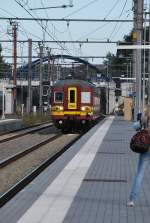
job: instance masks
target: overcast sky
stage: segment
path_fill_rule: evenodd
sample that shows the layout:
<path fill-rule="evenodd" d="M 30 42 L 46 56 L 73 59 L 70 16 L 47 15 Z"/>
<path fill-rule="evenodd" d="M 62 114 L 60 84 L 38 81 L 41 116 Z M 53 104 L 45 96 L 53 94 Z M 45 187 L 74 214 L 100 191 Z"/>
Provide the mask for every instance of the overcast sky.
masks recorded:
<path fill-rule="evenodd" d="M 65 9 L 61 8 L 58 8 L 46 10 L 42 10 L 30 11 L 29 8 L 47 7 L 60 6 L 65 4 L 69 5 L 70 1 L 68 0 L 25 0 L 16 0 L 21 3 L 23 7 L 18 5 L 15 0 L 1 0 L 2 4 L 0 6 L 0 17 L 32 17 L 24 10 L 27 9 L 34 17 L 53 18 L 66 18 L 70 19 L 72 18 L 105 19 L 133 19 L 132 4 L 132 0 L 73 0 L 73 7 L 69 7 Z M 133 25 L 132 23 L 100 23 L 71 22 L 68 24 L 65 22 L 43 22 L 43 25 L 46 26 L 48 34 L 45 34 L 45 40 L 52 40 L 52 38 L 56 40 L 86 40 L 88 37 L 88 40 L 105 40 L 110 39 L 110 41 L 115 41 L 122 40 L 124 35 L 128 34 L 131 30 Z M 62 44 L 62 48 L 58 44 L 54 44 L 47 44 L 48 47 L 52 48 L 52 53 L 56 54 L 58 53 L 69 54 L 77 56 L 105 56 L 109 51 L 115 54 L 116 50 L 116 44 L 82 44 L 80 47 L 79 44 L 70 44 L 66 45 Z M 31 38 L 34 40 L 43 40 L 43 31 L 41 27 L 34 21 L 33 22 L 29 21 L 25 22 L 19 21 L 18 24 L 18 40 L 27 40 L 27 38 Z M 11 29 L 9 21 L 0 20 L 0 40 L 12 39 L 11 35 L 7 34 Z M 6 44 L 2 43 L 3 51 L 3 55 L 12 55 L 12 44 Z M 27 55 L 27 44 L 18 44 L 18 55 Z M 36 54 L 38 50 L 38 45 L 34 43 L 33 48 L 33 53 Z M 92 61 L 97 63 L 102 61 L 101 59 Z M 61 49 L 66 47 L 68 51 Z"/>

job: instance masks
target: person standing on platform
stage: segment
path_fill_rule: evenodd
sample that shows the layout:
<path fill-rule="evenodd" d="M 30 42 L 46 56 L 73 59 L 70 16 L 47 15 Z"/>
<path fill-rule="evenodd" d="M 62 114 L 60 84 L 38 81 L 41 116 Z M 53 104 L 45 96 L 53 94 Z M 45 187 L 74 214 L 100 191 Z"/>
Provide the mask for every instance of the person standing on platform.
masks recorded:
<path fill-rule="evenodd" d="M 139 158 L 138 162 L 137 169 L 133 182 L 133 183 L 130 194 L 129 199 L 129 203 L 128 201 L 127 206 L 132 207 L 135 205 L 135 202 L 139 194 L 141 187 L 142 181 L 144 176 L 144 172 L 146 168 L 149 164 L 150 166 L 150 148 L 149 151 L 145 153 L 141 153 L 139 154 Z M 150 136 L 150 105 L 148 105 L 146 111 L 145 110 L 145 114 L 142 118 L 141 116 L 141 123 L 142 127 L 147 128 Z"/>

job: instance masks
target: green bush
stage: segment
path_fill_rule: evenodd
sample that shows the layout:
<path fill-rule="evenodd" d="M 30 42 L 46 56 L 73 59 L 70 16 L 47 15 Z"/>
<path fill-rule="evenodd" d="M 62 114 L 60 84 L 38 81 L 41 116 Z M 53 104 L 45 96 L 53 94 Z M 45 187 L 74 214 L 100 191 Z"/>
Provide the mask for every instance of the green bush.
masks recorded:
<path fill-rule="evenodd" d="M 51 122 L 51 116 L 48 114 L 31 114 L 29 115 L 25 115 L 23 118 L 23 122 L 25 126 L 30 126 L 36 124 L 34 125 L 47 122 Z"/>

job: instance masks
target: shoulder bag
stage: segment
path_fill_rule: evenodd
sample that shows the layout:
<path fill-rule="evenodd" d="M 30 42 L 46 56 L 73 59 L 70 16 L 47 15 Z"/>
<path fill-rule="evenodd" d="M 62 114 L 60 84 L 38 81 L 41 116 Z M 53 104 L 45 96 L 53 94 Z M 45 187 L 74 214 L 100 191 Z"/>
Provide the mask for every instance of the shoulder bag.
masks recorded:
<path fill-rule="evenodd" d="M 148 152 L 150 144 L 150 137 L 148 131 L 149 130 L 143 129 L 139 131 L 131 138 L 130 145 L 130 147 L 133 152 L 139 153 L 143 153 Z"/>

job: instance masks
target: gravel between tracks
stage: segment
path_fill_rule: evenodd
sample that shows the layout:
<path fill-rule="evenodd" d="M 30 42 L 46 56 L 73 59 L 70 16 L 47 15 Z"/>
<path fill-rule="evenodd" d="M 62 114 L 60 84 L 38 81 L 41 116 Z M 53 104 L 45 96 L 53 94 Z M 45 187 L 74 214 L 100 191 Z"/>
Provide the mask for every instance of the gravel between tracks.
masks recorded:
<path fill-rule="evenodd" d="M 0 188 L 0 194 L 2 194 L 27 175 L 36 168 L 43 162 L 47 159 L 51 157 L 57 152 L 59 151 L 66 145 L 78 136 L 77 134 L 68 134 L 62 136 L 56 140 L 43 146 L 22 158 L 17 161 L 13 162 L 12 164 L 7 167 L 0 169 L 0 183 L 1 181 Z"/>
<path fill-rule="evenodd" d="M 28 148 L 49 138 L 54 136 L 59 131 L 54 128 L 46 128 L 48 129 L 40 130 L 39 131 L 34 133 L 30 133 L 27 135 L 23 136 L 19 138 L 13 139 L 9 141 L 1 143 L 0 144 L 0 161 L 9 157 L 10 156 L 14 155 L 19 152 L 23 151 L 27 148 Z"/>

